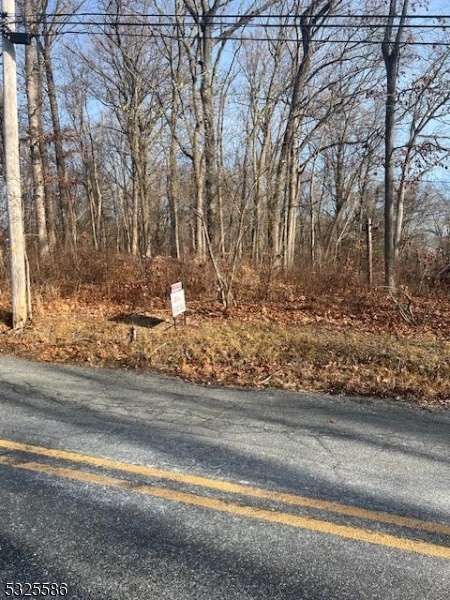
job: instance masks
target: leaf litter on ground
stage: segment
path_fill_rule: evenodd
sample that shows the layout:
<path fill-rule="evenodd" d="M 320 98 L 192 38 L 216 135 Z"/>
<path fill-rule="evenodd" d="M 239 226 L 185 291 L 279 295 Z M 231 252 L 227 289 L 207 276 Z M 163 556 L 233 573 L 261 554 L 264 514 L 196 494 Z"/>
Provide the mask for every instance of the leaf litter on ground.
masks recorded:
<path fill-rule="evenodd" d="M 235 308 L 224 311 L 218 302 L 199 300 L 190 301 L 185 323 L 182 318 L 174 328 L 167 298 L 135 297 L 134 301 L 121 302 L 116 299 L 100 299 L 92 288 L 70 297 L 40 298 L 32 324 L 21 332 L 12 332 L 9 321 L 9 300 L 6 294 L 0 295 L 0 352 L 35 360 L 103 367 L 151 370 L 182 377 L 199 383 L 260 388 L 270 387 L 326 393 L 389 398 L 400 401 L 409 401 L 430 409 L 450 409 L 450 309 L 446 300 L 417 300 L 415 306 L 415 324 L 407 323 L 384 293 L 310 296 L 290 294 L 288 298 L 261 302 L 243 301 Z M 130 338 L 131 323 L 135 329 L 135 340 Z"/>

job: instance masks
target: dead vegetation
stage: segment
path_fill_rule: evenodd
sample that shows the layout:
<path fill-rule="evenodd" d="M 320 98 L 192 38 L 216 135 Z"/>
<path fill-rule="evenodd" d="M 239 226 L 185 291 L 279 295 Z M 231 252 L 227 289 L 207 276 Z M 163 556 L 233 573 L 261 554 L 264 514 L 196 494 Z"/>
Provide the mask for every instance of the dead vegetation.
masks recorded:
<path fill-rule="evenodd" d="M 5 292 L 0 294 L 0 351 L 32 359 L 104 367 L 153 370 L 208 384 L 279 388 L 384 397 L 412 401 L 428 408 L 450 408 L 450 308 L 445 290 L 429 290 L 426 296 L 415 295 L 411 290 L 388 290 L 381 287 L 369 293 L 348 277 L 340 284 L 324 275 L 314 287 L 310 279 L 307 285 L 299 277 L 267 279 L 267 273 L 241 267 L 236 288 L 237 305 L 224 310 L 219 300 L 213 274 L 205 264 L 193 263 L 184 265 L 169 259 L 137 262 L 123 256 L 98 258 L 81 260 L 68 276 L 57 272 L 55 265 L 36 270 L 33 288 L 34 320 L 22 333 L 13 333 L 10 328 L 9 299 Z M 179 279 L 184 281 L 188 306 L 186 323 L 173 327 L 168 299 L 169 285 Z"/>

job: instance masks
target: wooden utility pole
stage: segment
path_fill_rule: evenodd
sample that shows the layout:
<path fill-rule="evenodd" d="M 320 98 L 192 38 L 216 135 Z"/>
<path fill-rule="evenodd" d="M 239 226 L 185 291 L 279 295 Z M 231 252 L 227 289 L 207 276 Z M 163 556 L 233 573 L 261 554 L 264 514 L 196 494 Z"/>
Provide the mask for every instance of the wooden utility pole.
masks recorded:
<path fill-rule="evenodd" d="M 11 294 L 13 321 L 13 329 L 21 329 L 26 325 L 28 317 L 27 284 L 25 257 L 25 239 L 23 227 L 23 220 L 20 173 L 17 90 L 16 57 L 14 44 L 11 40 L 9 34 L 15 32 L 15 0 L 2 0 L 2 9 L 5 27 L 2 37 L 3 59 L 3 102 L 5 171 L 9 230 L 9 249 L 11 284 Z"/>

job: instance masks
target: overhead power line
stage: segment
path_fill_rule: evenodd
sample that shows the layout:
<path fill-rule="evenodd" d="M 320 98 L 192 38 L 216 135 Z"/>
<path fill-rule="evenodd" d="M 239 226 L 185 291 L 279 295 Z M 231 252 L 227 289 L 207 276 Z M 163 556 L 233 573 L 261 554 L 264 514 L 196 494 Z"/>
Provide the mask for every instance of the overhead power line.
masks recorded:
<path fill-rule="evenodd" d="M 92 12 L 62 13 L 51 12 L 47 13 L 38 13 L 39 17 L 44 17 L 48 18 L 59 17 L 64 18 L 76 16 L 85 17 L 97 17 L 104 18 L 120 16 L 122 18 L 131 18 L 135 17 L 152 18 L 157 18 L 161 17 L 174 18 L 180 17 L 194 19 L 191 14 L 169 13 L 120 13 L 120 15 L 113 15 L 109 13 L 101 12 Z M 339 14 L 329 15 L 329 18 L 338 19 L 346 19 L 350 18 L 365 19 L 387 19 L 392 18 L 395 20 L 401 20 L 401 15 L 390 17 L 387 15 L 373 14 L 357 14 L 350 13 L 348 14 Z M 291 13 L 283 14 L 274 14 L 264 13 L 259 15 L 255 15 L 252 19 L 299 19 L 301 15 L 295 15 Z M 427 20 L 432 19 L 437 20 L 450 19 L 450 14 L 420 14 L 418 15 L 410 15 L 406 18 L 410 20 Z M 218 18 L 225 19 L 238 19 L 244 17 L 245 13 L 238 14 L 220 14 Z M 196 17 L 202 17 L 200 12 Z"/>
<path fill-rule="evenodd" d="M 237 41 L 273 42 L 279 41 L 277 38 L 246 36 L 207 36 L 204 38 L 218 41 L 222 40 Z M 345 43 L 357 45 L 372 45 L 382 43 L 382 40 L 368 40 L 336 39 L 315 39 L 314 44 L 324 44 L 328 43 L 335 44 L 340 44 Z M 450 46 L 448 42 L 440 42 L 415 40 L 401 42 L 405 46 L 417 46 L 446 47 Z M 54 37 L 67 34 L 78 35 L 97 35 L 104 34 L 104 31 L 95 32 L 76 30 L 71 30 L 64 32 L 55 32 L 46 35 Z M 123 35 L 129 37 L 150 39 L 155 37 L 152 33 L 125 33 Z M 299 40 L 295 38 L 283 38 L 282 42 L 287 42 L 298 43 Z M 179 36 L 167 34 L 163 36 L 168 39 L 179 39 Z"/>
<path fill-rule="evenodd" d="M 63 25 L 105 26 L 134 27 L 141 26 L 166 27 L 177 26 L 177 22 L 165 21 L 167 22 L 155 21 L 124 21 L 111 19 L 110 21 L 91 21 L 69 20 L 60 21 Z M 325 23 L 319 26 L 322 29 L 341 29 L 345 28 L 370 29 L 384 29 L 386 25 L 382 23 L 362 24 Z M 245 28 L 260 28 L 281 29 L 295 26 L 295 23 L 288 24 L 284 23 L 250 23 L 245 24 Z M 438 25 L 422 24 L 424 25 L 415 24 L 409 25 L 407 29 L 418 29 L 423 30 L 428 29 L 445 30 L 450 28 L 450 21 L 447 25 L 443 23 Z M 213 27 L 228 27 L 233 24 L 221 21 L 214 21 Z M 36 25 L 40 24 L 39 20 L 29 22 L 29 24 Z M 317 25 L 313 25 L 305 24 L 304 27 L 318 27 Z M 187 25 L 197 25 L 193 21 Z M 21 20 L 20 24 L 24 24 Z"/>
<path fill-rule="evenodd" d="M 209 39 L 217 41 L 236 41 L 273 42 L 282 41 L 288 43 L 299 43 L 298 37 L 283 37 L 280 41 L 280 38 L 276 37 L 237 34 L 229 35 L 225 34 L 221 35 L 218 31 L 217 35 L 205 36 L 205 39 Z M 315 38 L 314 43 L 324 44 L 328 43 L 333 44 L 340 44 L 344 43 L 358 45 L 372 45 L 382 43 L 382 38 L 376 39 L 354 39 L 341 37 L 336 39 L 330 38 Z M 53 37 L 58 37 L 62 35 L 105 35 L 110 33 L 100 27 L 107 28 L 110 24 L 101 25 L 97 31 L 82 29 L 69 29 L 64 31 L 59 30 L 45 33 L 46 36 Z M 162 34 L 158 32 L 146 30 L 147 31 L 123 31 L 119 33 L 124 37 L 151 39 L 160 35 L 166 39 L 180 39 L 180 35 L 171 33 L 167 31 Z M 416 46 L 449 47 L 449 43 L 445 41 L 439 41 L 415 39 L 407 39 L 401 42 L 403 46 Z M 37 33 L 36 37 L 42 37 L 44 33 Z M 186 34 L 181 37 L 188 39 L 190 35 Z"/>
<path fill-rule="evenodd" d="M 105 29 L 112 27 L 124 29 L 120 34 L 140 38 L 154 37 L 154 32 L 178 26 L 181 18 L 183 25 L 189 28 L 197 28 L 202 18 L 201 14 L 194 16 L 190 14 L 160 13 L 147 13 L 143 14 L 127 13 L 116 15 L 99 12 L 59 13 L 42 13 L 26 24 L 37 26 L 46 21 L 65 29 L 45 33 L 45 35 L 57 36 L 69 34 L 74 35 L 101 35 L 106 33 Z M 279 15 L 263 14 L 254 16 L 241 30 L 254 30 L 257 35 L 246 35 L 235 32 L 231 35 L 221 32 L 221 28 L 232 27 L 238 19 L 242 18 L 246 14 L 221 14 L 214 19 L 212 25 L 214 32 L 208 39 L 238 41 L 277 41 L 268 35 L 258 35 L 257 31 L 287 29 L 298 27 L 301 15 L 283 14 Z M 345 30 L 350 33 L 356 29 L 363 29 L 377 31 L 385 29 L 388 16 L 372 14 L 340 14 L 329 16 L 328 20 L 319 26 L 321 30 Z M 437 32 L 450 31 L 450 14 L 421 14 L 409 16 L 408 30 L 433 30 Z M 315 43 L 379 44 L 382 40 L 352 39 L 331 39 L 315 39 Z M 402 41 L 402 45 L 433 46 L 448 46 L 447 41 L 428 39 L 406 39 Z M 176 40 L 180 35 L 179 31 L 175 36 L 165 30 L 164 37 Z M 287 42 L 297 42 L 298 38 L 283 38 Z M 17 18 L 16 23 L 25 24 L 23 19 Z M 394 18 L 394 23 L 401 17 Z M 182 34 L 184 38 L 191 36 Z M 308 25 L 314 28 L 318 25 Z M 41 31 L 37 35 L 44 35 Z M 142 31 L 136 30 L 143 27 Z"/>
<path fill-rule="evenodd" d="M 148 19 L 182 19 L 190 23 L 195 24 L 204 17 L 200 14 L 195 16 L 188 14 L 178 14 L 148 13 L 144 14 L 128 13 L 123 13 L 119 15 L 112 15 L 107 13 L 93 12 L 84 12 L 80 13 L 45 13 L 39 14 L 29 23 L 36 24 L 50 20 L 61 20 L 66 24 L 105 25 L 111 22 L 121 26 L 135 26 L 140 23 L 144 25 L 148 23 Z M 379 21 L 374 23 L 360 23 L 354 26 L 371 28 L 376 27 L 384 27 L 389 17 L 382 15 L 348 14 L 346 15 L 329 15 L 327 23 L 321 23 L 321 27 L 338 27 L 347 26 L 347 23 L 342 23 L 342 19 Z M 266 14 L 254 15 L 246 26 L 261 27 L 284 27 L 297 24 L 301 18 L 301 15 L 284 14 L 280 15 Z M 407 20 L 422 21 L 436 21 L 432 23 L 409 23 L 408 28 L 424 28 L 447 27 L 445 21 L 450 20 L 450 15 L 411 15 Z M 221 14 L 214 18 L 214 26 L 229 26 L 231 21 L 235 21 L 241 18 L 246 14 Z M 23 19 L 18 17 L 16 22 L 23 24 Z M 394 23 L 402 17 L 393 17 Z M 102 21 L 93 21 L 92 18 L 98 18 Z M 157 21 L 151 21 L 155 25 L 159 25 Z M 82 20 L 87 18 L 91 20 Z"/>

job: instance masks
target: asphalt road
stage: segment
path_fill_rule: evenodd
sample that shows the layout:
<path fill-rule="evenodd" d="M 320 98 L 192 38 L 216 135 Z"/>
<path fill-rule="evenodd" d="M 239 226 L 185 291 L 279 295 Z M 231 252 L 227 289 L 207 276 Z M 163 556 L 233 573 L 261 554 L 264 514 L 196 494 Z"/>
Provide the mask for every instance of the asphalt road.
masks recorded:
<path fill-rule="evenodd" d="M 0 598 L 56 596 L 81 600 L 208 600 L 223 599 L 356 600 L 361 599 L 448 600 L 450 596 L 450 413 L 431 413 L 406 405 L 275 391 L 247 391 L 200 387 L 169 378 L 124 372 L 92 370 L 33 363 L 0 356 Z"/>

